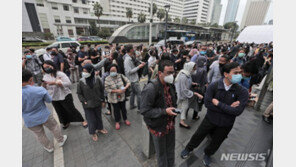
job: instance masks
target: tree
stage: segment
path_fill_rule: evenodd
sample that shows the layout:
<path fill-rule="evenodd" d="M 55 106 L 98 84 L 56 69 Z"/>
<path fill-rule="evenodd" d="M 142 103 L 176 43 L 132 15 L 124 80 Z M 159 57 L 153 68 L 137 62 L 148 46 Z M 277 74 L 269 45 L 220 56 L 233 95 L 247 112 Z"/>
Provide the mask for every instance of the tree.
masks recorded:
<path fill-rule="evenodd" d="M 215 23 L 211 25 L 212 26 L 210 27 L 219 28 L 219 25 L 216 23 Z"/>
<path fill-rule="evenodd" d="M 225 23 L 223 27 L 226 29 L 230 29 L 234 31 L 238 31 L 237 30 L 239 27 L 237 23 L 235 22 L 227 22 L 229 23 Z"/>
<path fill-rule="evenodd" d="M 146 15 L 145 14 L 141 12 L 138 16 L 138 22 L 143 23 L 146 21 Z"/>
<path fill-rule="evenodd" d="M 174 19 L 175 24 L 176 23 L 180 23 L 180 18 L 176 17 Z"/>
<path fill-rule="evenodd" d="M 103 27 L 98 33 L 97 35 L 102 38 L 106 38 L 111 36 L 112 35 L 109 28 Z"/>
<path fill-rule="evenodd" d="M 198 23 L 198 25 L 206 27 L 210 27 L 211 24 L 208 22 L 204 23 Z"/>
<path fill-rule="evenodd" d="M 168 22 L 172 22 L 172 19 L 170 15 L 168 15 Z"/>
<path fill-rule="evenodd" d="M 195 25 L 196 24 L 196 20 L 194 19 L 190 21 L 190 25 L 191 24 Z"/>
<path fill-rule="evenodd" d="M 133 15 L 132 8 L 126 8 L 127 12 L 126 10 L 126 16 L 129 20 L 130 23 L 130 17 L 131 19 Z"/>
<path fill-rule="evenodd" d="M 154 2 L 153 5 L 152 18 L 154 17 L 154 16 L 157 12 L 157 6 Z M 150 6 L 152 5 L 149 5 L 148 11 L 149 13 L 149 17 L 151 12 Z"/>
<path fill-rule="evenodd" d="M 185 24 L 187 24 L 188 23 L 188 19 L 184 17 L 182 19 L 182 23 Z"/>
<path fill-rule="evenodd" d="M 97 35 L 99 31 L 97 27 L 96 28 L 96 24 L 95 21 L 91 21 L 89 22 L 90 26 L 89 29 L 90 35 L 94 35 L 93 36 Z"/>
<path fill-rule="evenodd" d="M 103 9 L 101 5 L 97 2 L 94 4 L 93 3 L 93 7 L 94 15 L 97 16 L 98 20 L 99 27 L 100 31 L 101 29 L 99 22 L 100 16 L 103 15 Z"/>
<path fill-rule="evenodd" d="M 165 18 L 166 13 L 164 9 L 159 9 L 157 13 L 157 18 L 161 19 L 160 20 L 160 21 L 164 18 Z"/>

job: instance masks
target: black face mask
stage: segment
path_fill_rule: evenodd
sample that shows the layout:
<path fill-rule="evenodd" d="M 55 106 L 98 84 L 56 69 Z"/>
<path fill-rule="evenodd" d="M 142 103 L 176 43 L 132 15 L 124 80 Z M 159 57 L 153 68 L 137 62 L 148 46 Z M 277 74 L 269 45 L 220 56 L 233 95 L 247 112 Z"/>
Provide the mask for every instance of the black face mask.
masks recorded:
<path fill-rule="evenodd" d="M 53 69 L 48 67 L 49 68 L 45 68 L 44 70 L 46 74 L 47 72 L 49 74 L 53 72 Z"/>
<path fill-rule="evenodd" d="M 53 55 L 57 55 L 57 52 L 53 51 L 52 52 L 51 54 Z"/>
<path fill-rule="evenodd" d="M 224 68 L 222 67 L 226 64 L 223 64 L 219 63 L 219 68 Z"/>

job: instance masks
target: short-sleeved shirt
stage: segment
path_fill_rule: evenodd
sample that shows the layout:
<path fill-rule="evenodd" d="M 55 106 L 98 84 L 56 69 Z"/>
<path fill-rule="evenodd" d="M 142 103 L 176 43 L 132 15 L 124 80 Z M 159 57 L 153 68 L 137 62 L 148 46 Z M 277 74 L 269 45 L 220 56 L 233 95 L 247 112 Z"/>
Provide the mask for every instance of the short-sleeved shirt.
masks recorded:
<path fill-rule="evenodd" d="M 78 58 L 84 58 L 86 56 L 85 52 L 80 51 L 79 50 L 77 54 Z M 81 61 L 79 65 L 81 65 L 82 62 Z"/>
<path fill-rule="evenodd" d="M 22 87 L 22 115 L 26 127 L 33 127 L 42 124 L 46 122 L 50 114 L 50 112 L 47 107 L 46 108 L 45 102 L 50 103 L 52 100 L 51 96 L 48 94 L 47 90 L 42 87 L 31 86 L 27 85 Z"/>
<path fill-rule="evenodd" d="M 59 69 L 60 71 L 60 64 L 65 62 L 64 61 L 64 60 L 62 55 L 58 53 L 57 55 L 53 56 L 52 57 L 53 62 L 55 65 L 58 71 Z"/>

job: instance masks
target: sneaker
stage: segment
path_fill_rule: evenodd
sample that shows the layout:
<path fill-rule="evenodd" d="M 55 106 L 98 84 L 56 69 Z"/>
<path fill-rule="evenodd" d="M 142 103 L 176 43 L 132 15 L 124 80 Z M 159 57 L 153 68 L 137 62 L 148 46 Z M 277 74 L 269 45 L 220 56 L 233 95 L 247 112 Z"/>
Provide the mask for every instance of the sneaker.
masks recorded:
<path fill-rule="evenodd" d="M 181 153 L 181 158 L 184 159 L 188 158 L 191 152 L 192 151 L 190 151 L 185 148 Z"/>
<path fill-rule="evenodd" d="M 205 166 L 209 166 L 211 163 L 211 157 L 206 155 L 207 154 L 204 154 L 203 163 Z"/>
<path fill-rule="evenodd" d="M 67 135 L 63 135 L 64 140 L 62 141 L 64 142 L 60 142 L 59 145 L 61 147 L 64 145 L 67 139 Z"/>
<path fill-rule="evenodd" d="M 50 153 L 54 151 L 54 148 L 49 149 L 45 147 L 44 148 L 45 150 Z"/>

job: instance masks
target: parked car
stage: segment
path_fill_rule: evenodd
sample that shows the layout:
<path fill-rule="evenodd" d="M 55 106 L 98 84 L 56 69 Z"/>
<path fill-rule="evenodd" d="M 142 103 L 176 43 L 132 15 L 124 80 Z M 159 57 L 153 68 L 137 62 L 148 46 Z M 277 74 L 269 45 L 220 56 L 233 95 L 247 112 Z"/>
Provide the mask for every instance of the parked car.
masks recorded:
<path fill-rule="evenodd" d="M 93 40 L 89 37 L 85 36 L 80 36 L 82 37 L 77 38 L 77 41 L 91 41 Z"/>
<path fill-rule="evenodd" d="M 56 38 L 56 41 L 73 41 L 71 38 L 63 36 L 60 36 Z"/>
<path fill-rule="evenodd" d="M 103 39 L 97 36 L 90 36 L 89 38 L 93 41 L 99 41 L 103 40 Z"/>
<path fill-rule="evenodd" d="M 38 37 L 22 37 L 22 42 L 48 42 L 45 40 L 41 39 Z"/>
<path fill-rule="evenodd" d="M 56 47 L 60 50 L 62 50 L 65 54 L 67 51 L 70 47 L 70 46 L 74 46 L 77 47 L 77 51 L 79 50 L 79 46 L 81 46 L 81 45 L 79 42 L 75 41 L 58 41 L 60 42 L 55 42 L 44 48 L 36 50 L 35 52 L 37 56 L 41 55 L 46 53 L 46 48 L 51 48 Z"/>
<path fill-rule="evenodd" d="M 173 39 L 169 39 L 165 42 L 167 42 L 167 44 L 177 45 L 184 44 L 184 41 L 182 40 Z M 165 40 L 161 40 L 154 46 L 156 47 L 165 46 L 164 41 Z"/>

